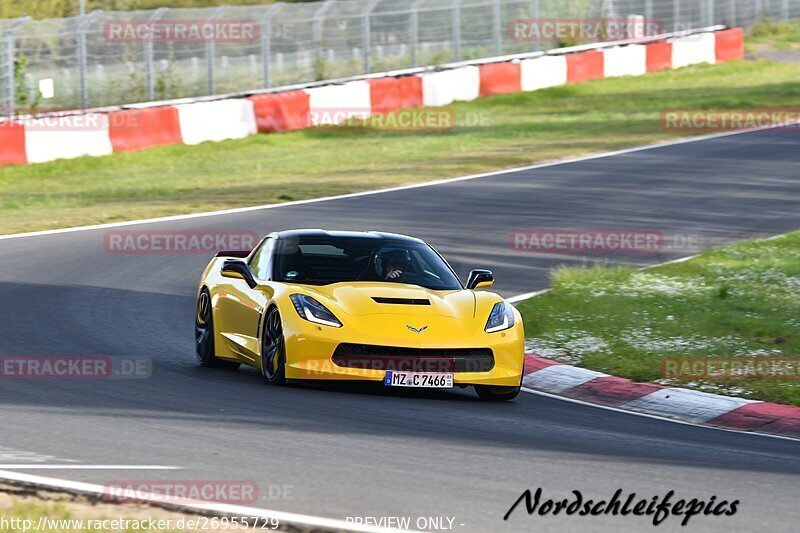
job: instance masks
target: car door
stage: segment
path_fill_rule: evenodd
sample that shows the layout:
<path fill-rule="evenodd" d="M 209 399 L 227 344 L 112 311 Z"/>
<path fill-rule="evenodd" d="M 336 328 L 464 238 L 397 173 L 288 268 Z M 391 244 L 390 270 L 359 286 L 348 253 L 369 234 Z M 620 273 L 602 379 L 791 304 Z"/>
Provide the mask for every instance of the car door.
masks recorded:
<path fill-rule="evenodd" d="M 220 332 L 226 342 L 229 349 L 249 363 L 255 364 L 260 355 L 259 337 L 262 315 L 268 300 L 263 291 L 259 288 L 251 289 L 243 279 L 225 278 L 224 286 L 220 286 L 220 297 L 218 305 L 218 316 L 222 317 Z M 267 238 L 251 257 L 248 263 L 257 281 L 262 282 L 267 281 L 269 277 L 269 267 L 275 243 L 275 238 Z"/>

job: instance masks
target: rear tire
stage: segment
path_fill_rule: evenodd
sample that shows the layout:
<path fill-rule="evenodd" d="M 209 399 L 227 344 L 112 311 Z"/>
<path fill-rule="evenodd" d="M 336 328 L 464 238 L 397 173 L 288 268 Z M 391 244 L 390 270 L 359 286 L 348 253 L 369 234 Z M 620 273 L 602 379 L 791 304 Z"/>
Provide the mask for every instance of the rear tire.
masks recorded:
<path fill-rule="evenodd" d="M 280 316 L 277 308 L 273 307 L 267 313 L 264 323 L 264 328 L 261 345 L 261 352 L 262 374 L 264 378 L 269 384 L 282 385 L 286 383 L 285 370 L 286 359 L 285 354 L 285 344 Z"/>
<path fill-rule="evenodd" d="M 521 387 L 510 387 L 486 386 L 476 385 L 475 388 L 477 394 L 482 401 L 510 401 L 517 397 L 520 391 Z"/>
<path fill-rule="evenodd" d="M 196 323 L 195 328 L 196 350 L 197 360 L 201 367 L 211 367 L 218 368 L 235 369 L 239 367 L 240 363 L 224 360 L 217 358 L 215 353 L 213 316 L 210 293 L 207 288 L 203 288 L 197 302 Z"/>

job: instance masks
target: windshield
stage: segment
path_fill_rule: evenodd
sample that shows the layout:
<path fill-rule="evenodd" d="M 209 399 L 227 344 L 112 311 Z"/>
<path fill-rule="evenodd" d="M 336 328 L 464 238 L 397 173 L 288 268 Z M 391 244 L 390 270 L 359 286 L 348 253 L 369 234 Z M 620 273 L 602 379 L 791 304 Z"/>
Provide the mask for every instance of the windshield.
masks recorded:
<path fill-rule="evenodd" d="M 460 282 L 453 272 L 437 253 L 426 244 L 370 237 L 299 236 L 278 240 L 275 258 L 274 277 L 275 281 L 314 284 L 326 284 L 342 282 L 375 281 L 418 285 L 434 290 L 462 290 Z"/>

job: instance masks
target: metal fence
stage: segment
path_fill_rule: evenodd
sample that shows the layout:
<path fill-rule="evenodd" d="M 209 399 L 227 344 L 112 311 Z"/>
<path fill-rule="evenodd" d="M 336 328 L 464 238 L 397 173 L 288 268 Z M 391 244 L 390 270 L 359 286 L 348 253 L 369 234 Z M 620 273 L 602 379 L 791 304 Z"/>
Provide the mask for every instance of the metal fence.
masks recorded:
<path fill-rule="evenodd" d="M 635 15 L 658 21 L 666 32 L 720 24 L 747 26 L 761 18 L 786 19 L 800 16 L 800 0 L 552 0 L 327 0 L 318 2 L 190 9 L 160 9 L 152 11 L 93 12 L 81 17 L 48 20 L 0 19 L 0 104 L 8 113 L 100 106 L 244 91 L 415 66 L 551 48 L 562 44 L 553 40 L 532 42 L 517 39 L 509 29 L 513 19 L 554 19 L 619 18 Z M 259 29 L 255 37 L 238 41 L 167 39 L 120 40 L 109 34 L 109 25 L 122 21 L 131 26 L 186 21 L 248 21 Z"/>

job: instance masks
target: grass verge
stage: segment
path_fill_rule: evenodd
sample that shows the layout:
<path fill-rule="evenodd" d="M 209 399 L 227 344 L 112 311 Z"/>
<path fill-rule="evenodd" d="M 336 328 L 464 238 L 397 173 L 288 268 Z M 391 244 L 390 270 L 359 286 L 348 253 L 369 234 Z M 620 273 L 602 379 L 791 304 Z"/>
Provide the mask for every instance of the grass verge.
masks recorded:
<path fill-rule="evenodd" d="M 794 50 L 800 50 L 800 20 L 782 21 L 776 21 L 764 20 L 753 25 L 750 32 L 746 40 L 746 51 L 753 53 L 765 50 L 779 50 L 783 51 Z"/>
<path fill-rule="evenodd" d="M 781 238 L 746 242 L 708 251 L 689 261 L 641 270 L 612 266 L 564 267 L 554 271 L 552 291 L 518 305 L 524 319 L 529 349 L 538 354 L 564 362 L 639 381 L 652 381 L 710 392 L 789 404 L 800 405 L 800 382 L 796 379 L 727 379 L 687 377 L 679 379 L 665 379 L 662 373 L 662 357 L 701 356 L 741 358 L 748 356 L 780 358 L 800 356 L 800 235 L 800 230 Z"/>
<path fill-rule="evenodd" d="M 601 80 L 531 92 L 500 96 L 452 106 L 457 116 L 479 122 L 443 131 L 389 131 L 365 128 L 316 128 L 292 133 L 254 136 L 246 139 L 193 146 L 173 146 L 95 158 L 86 158 L 33 165 L 0 168 L 0 234 L 118 221 L 286 201 L 361 191 L 517 166 L 662 141 L 690 135 L 692 131 L 664 131 L 659 119 L 663 109 L 790 107 L 800 99 L 800 65 L 757 61 L 741 61 L 712 66 L 704 65 L 638 77 Z"/>
<path fill-rule="evenodd" d="M 181 513 L 144 505 L 129 503 L 120 504 L 104 503 L 102 499 L 23 487 L 0 483 L 0 533 L 29 532 L 36 531 L 40 533 L 94 533 L 112 531 L 123 533 L 166 533 L 216 531 L 226 531 L 231 529 L 208 517 Z M 242 531 L 252 531 L 252 528 L 238 528 Z"/>

